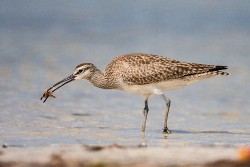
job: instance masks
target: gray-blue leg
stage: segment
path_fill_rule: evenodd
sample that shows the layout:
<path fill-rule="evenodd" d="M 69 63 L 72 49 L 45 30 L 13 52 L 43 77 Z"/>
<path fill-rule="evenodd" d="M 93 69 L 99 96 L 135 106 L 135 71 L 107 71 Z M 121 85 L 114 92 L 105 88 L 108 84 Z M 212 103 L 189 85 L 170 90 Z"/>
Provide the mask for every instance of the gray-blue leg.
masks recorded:
<path fill-rule="evenodd" d="M 148 99 L 146 99 L 145 102 L 145 106 L 143 110 L 144 120 L 143 118 L 142 126 L 142 130 L 140 131 L 145 132 L 147 118 L 148 112 L 149 111 L 148 104 Z"/>
<path fill-rule="evenodd" d="M 167 98 L 164 94 L 160 94 L 160 97 L 165 101 L 166 105 L 166 110 L 164 124 L 163 133 L 171 133 L 171 132 L 168 128 L 167 124 L 168 116 L 170 108 L 171 101 L 169 101 L 171 100 Z"/>

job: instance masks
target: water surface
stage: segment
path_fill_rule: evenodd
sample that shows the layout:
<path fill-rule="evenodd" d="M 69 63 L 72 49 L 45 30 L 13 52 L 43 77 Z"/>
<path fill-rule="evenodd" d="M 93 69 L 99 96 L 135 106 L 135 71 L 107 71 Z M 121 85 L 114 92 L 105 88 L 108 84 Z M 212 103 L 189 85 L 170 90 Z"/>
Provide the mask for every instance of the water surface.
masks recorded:
<path fill-rule="evenodd" d="M 250 4 L 246 1 L 235 2 L 231 1 L 176 1 L 172 2 L 158 1 L 104 1 L 100 2 L 94 1 L 18 1 L 0 1 L 0 4 L 0 105 L 0 144 L 6 143 L 11 146 L 25 147 L 65 143 L 70 144 L 116 144 L 137 145 L 145 143 L 149 146 L 218 145 L 235 146 L 250 145 L 250 131 L 249 89 L 250 78 L 249 72 L 250 56 L 250 27 L 249 23 L 250 13 Z M 40 97 L 45 89 L 72 73 L 76 65 L 85 62 L 92 62 L 102 69 L 116 56 L 135 52 L 152 53 L 171 57 L 178 60 L 201 63 L 224 65 L 229 65 L 230 77 L 216 77 L 179 90 L 165 92 L 166 96 L 172 100 L 172 104 L 169 119 L 169 128 L 174 132 L 170 135 L 161 134 L 165 107 L 163 100 L 155 95 L 150 98 L 149 105 L 150 109 L 145 135 L 140 132 L 142 118 L 143 98 L 137 95 L 131 95 L 119 91 L 101 90 L 83 81 L 76 81 L 69 84 L 55 93 L 57 99 L 50 99 L 44 104 L 40 101 Z"/>

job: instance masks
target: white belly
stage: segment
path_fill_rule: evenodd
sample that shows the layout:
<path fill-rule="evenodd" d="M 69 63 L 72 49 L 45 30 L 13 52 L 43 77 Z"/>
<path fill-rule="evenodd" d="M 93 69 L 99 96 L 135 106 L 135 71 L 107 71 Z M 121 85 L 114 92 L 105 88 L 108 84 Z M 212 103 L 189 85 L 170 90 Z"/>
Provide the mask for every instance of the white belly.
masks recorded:
<path fill-rule="evenodd" d="M 186 81 L 188 80 L 183 80 L 179 79 L 181 80 L 175 80 L 162 82 L 150 84 L 142 85 L 124 85 L 122 89 L 124 91 L 129 93 L 138 94 L 146 95 L 155 93 L 156 94 L 161 94 L 165 91 L 170 90 L 172 90 L 186 86 L 198 80 Z"/>

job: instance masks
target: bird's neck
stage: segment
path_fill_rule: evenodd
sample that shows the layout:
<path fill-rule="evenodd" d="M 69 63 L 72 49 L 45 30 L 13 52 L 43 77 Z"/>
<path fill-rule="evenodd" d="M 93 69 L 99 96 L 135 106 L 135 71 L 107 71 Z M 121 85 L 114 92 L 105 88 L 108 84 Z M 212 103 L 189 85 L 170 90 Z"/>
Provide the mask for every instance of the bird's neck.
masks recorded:
<path fill-rule="evenodd" d="M 97 70 L 93 73 L 92 78 L 91 76 L 89 80 L 94 86 L 104 89 L 114 89 L 115 87 L 115 85 L 110 82 L 110 80 L 104 76 L 104 74 L 99 70 Z"/>

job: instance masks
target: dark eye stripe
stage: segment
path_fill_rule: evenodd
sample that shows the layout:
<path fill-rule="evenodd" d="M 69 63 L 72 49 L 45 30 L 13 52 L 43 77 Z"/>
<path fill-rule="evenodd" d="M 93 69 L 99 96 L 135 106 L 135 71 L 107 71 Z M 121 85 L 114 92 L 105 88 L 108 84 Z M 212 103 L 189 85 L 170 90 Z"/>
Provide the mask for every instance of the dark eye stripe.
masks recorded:
<path fill-rule="evenodd" d="M 85 69 L 81 69 L 74 75 L 77 75 L 83 72 L 84 71 L 88 70 L 90 67 L 86 67 Z"/>

